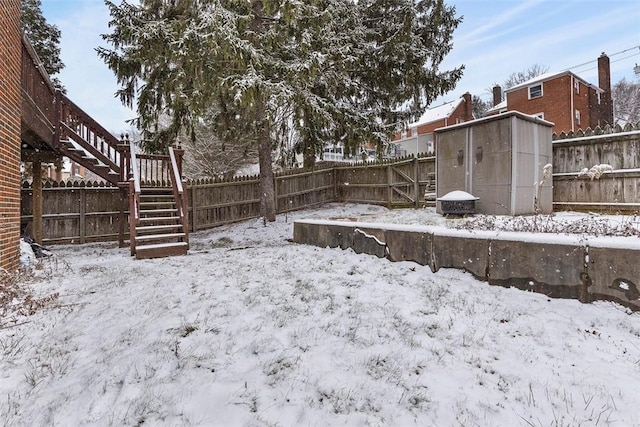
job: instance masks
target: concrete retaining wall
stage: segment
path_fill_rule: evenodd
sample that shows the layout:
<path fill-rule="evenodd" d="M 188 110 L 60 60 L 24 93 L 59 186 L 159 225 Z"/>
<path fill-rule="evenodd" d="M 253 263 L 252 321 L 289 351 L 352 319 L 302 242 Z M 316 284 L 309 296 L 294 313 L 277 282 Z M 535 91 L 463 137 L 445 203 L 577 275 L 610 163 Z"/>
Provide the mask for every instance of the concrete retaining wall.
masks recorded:
<path fill-rule="evenodd" d="M 469 272 L 478 279 L 496 285 L 543 293 L 551 297 L 577 299 L 585 303 L 597 300 L 610 300 L 621 304 L 634 311 L 640 311 L 640 240 L 636 238 L 595 238 L 589 239 L 572 236 L 495 232 L 473 232 L 436 227 L 403 226 L 399 225 L 313 220 L 302 220 L 294 222 L 294 242 L 325 247 L 351 248 L 357 253 L 365 253 L 395 261 L 412 261 L 429 267 L 434 273 L 441 268 L 456 268 Z"/>

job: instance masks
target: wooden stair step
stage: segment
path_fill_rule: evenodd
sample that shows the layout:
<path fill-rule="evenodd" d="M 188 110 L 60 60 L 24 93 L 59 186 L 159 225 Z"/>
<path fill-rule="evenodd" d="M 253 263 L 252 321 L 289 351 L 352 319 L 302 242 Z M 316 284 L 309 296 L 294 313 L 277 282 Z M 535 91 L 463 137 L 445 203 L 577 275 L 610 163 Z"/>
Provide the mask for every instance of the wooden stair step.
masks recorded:
<path fill-rule="evenodd" d="M 82 159 L 85 162 L 90 163 L 95 165 L 106 166 L 99 163 L 101 162 L 96 158 L 95 157 L 83 156 Z"/>
<path fill-rule="evenodd" d="M 145 242 L 163 240 L 170 240 L 184 238 L 186 234 L 182 233 L 170 233 L 166 234 L 153 234 L 136 236 L 135 241 L 136 239 L 136 249 L 138 246 L 138 242 Z"/>
<path fill-rule="evenodd" d="M 153 215 L 158 214 L 162 215 L 163 214 L 172 214 L 177 212 L 177 209 L 173 208 L 175 209 L 148 209 L 142 210 L 140 211 L 141 215 L 144 214 L 149 214 Z"/>
<path fill-rule="evenodd" d="M 141 193 L 140 195 L 140 199 L 143 200 L 148 200 L 146 199 L 153 200 L 173 200 L 174 198 L 173 193 L 169 194 L 159 193 L 161 194 L 153 194 Z"/>
<path fill-rule="evenodd" d="M 151 223 L 164 222 L 168 222 L 170 221 L 175 222 L 180 220 L 180 216 L 168 216 L 164 217 L 148 217 L 140 218 L 139 221 L 141 223 Z"/>
<path fill-rule="evenodd" d="M 154 194 L 163 195 L 173 195 L 173 189 L 170 187 L 162 187 L 146 186 L 142 186 L 141 189 L 141 195 L 156 195 Z"/>
<path fill-rule="evenodd" d="M 175 202 L 173 201 L 141 201 L 140 204 L 141 211 L 145 207 L 152 206 L 156 206 L 160 207 L 163 206 L 167 207 L 166 206 L 170 207 L 175 206 Z"/>
<path fill-rule="evenodd" d="M 186 255 L 188 250 L 188 242 L 173 242 L 171 243 L 165 243 L 137 246 L 136 249 L 136 259 L 147 259 L 171 256 Z"/>
<path fill-rule="evenodd" d="M 160 225 L 140 226 L 135 228 L 136 233 L 149 233 L 167 231 L 183 228 L 181 224 L 172 224 L 170 225 Z"/>

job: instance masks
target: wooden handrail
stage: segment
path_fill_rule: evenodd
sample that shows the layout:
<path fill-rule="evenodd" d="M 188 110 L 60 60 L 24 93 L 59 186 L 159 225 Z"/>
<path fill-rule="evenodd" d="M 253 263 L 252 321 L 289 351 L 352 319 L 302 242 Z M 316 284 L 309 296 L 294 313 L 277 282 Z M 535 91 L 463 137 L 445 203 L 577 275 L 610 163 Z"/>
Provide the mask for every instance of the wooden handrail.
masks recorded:
<path fill-rule="evenodd" d="M 130 163 L 130 167 L 132 175 L 129 180 L 130 220 L 129 218 L 130 232 L 130 252 L 132 256 L 136 254 L 136 227 L 139 223 L 140 219 L 140 196 L 141 190 L 140 179 L 136 155 L 136 148 L 133 141 L 129 141 Z"/>
<path fill-rule="evenodd" d="M 118 150 L 119 140 L 91 117 L 64 94 L 58 92 L 58 102 L 60 103 L 59 122 L 67 125 L 61 129 L 64 135 L 69 127 L 88 144 L 101 153 L 107 158 L 112 165 L 118 166 L 120 162 L 120 151 Z"/>
<path fill-rule="evenodd" d="M 172 185 L 177 208 L 178 206 L 178 211 L 186 241 L 188 242 L 189 227 L 188 220 L 188 207 L 187 194 L 184 190 L 183 180 L 181 174 L 182 159 L 181 155 L 178 157 L 173 147 L 169 147 L 169 155 L 171 163 L 172 177 Z M 182 154 L 182 150 L 180 150 L 180 154 Z"/>
<path fill-rule="evenodd" d="M 135 145 L 132 140 L 130 143 L 131 166 L 132 172 L 131 170 L 134 183 L 134 189 L 135 193 L 139 195 L 141 190 L 140 177 L 140 173 L 139 171 Z"/>
<path fill-rule="evenodd" d="M 171 161 L 173 176 L 176 188 L 178 193 L 181 194 L 183 193 L 182 178 L 180 174 L 175 154 L 173 147 L 169 147 L 169 153 Z"/>

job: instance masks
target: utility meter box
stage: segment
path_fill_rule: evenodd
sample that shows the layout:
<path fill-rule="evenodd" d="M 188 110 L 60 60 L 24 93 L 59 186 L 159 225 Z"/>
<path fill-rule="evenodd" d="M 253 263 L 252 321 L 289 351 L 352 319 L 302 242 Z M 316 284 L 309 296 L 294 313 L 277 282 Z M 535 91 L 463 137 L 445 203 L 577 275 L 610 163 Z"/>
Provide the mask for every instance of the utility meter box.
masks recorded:
<path fill-rule="evenodd" d="M 443 128 L 436 129 L 436 196 L 440 198 L 452 191 L 465 191 L 478 198 L 475 207 L 477 213 L 500 215 L 517 215 L 539 213 L 551 213 L 553 206 L 553 191 L 551 171 L 552 153 L 552 131 L 553 123 L 515 111 L 504 113 Z M 442 209 L 439 202 L 436 209 L 442 214 Z"/>

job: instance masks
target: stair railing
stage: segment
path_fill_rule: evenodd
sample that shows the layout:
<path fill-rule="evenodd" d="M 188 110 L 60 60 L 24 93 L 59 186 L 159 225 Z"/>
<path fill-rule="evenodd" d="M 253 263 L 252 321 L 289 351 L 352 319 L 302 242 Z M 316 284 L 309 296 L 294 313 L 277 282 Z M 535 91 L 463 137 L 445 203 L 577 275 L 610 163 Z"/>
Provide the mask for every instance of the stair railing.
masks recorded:
<path fill-rule="evenodd" d="M 133 141 L 129 142 L 131 162 L 130 160 L 131 177 L 129 179 L 130 216 L 129 222 L 130 228 L 130 248 L 132 257 L 136 252 L 136 227 L 139 223 L 140 219 L 140 198 L 141 188 L 140 175 L 135 145 Z"/>
<path fill-rule="evenodd" d="M 186 180 L 183 180 L 182 175 L 182 157 L 184 152 L 179 145 L 178 148 L 169 147 L 169 153 L 172 169 L 172 184 L 174 196 L 180 219 L 182 225 L 182 229 L 185 236 L 185 240 L 188 244 L 189 227 L 188 222 L 188 204 L 186 188 Z"/>
<path fill-rule="evenodd" d="M 70 138 L 87 152 L 119 175 L 107 177 L 113 184 L 124 178 L 120 166 L 121 154 L 118 148 L 120 141 L 85 112 L 60 91 L 56 91 L 56 106 L 59 116 L 59 128 L 57 137 L 58 141 L 62 139 Z"/>

